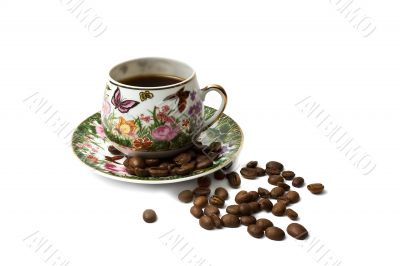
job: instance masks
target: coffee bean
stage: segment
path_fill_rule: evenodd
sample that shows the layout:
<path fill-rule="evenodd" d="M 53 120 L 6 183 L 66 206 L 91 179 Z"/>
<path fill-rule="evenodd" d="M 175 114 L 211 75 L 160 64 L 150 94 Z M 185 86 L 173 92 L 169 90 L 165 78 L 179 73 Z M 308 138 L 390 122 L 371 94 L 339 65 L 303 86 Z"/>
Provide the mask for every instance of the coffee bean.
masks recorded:
<path fill-rule="evenodd" d="M 272 185 L 277 185 L 278 182 L 284 182 L 284 180 L 282 176 L 278 175 L 270 175 L 268 179 L 268 183 L 270 183 Z"/>
<path fill-rule="evenodd" d="M 298 216 L 297 212 L 296 212 L 293 210 L 289 208 L 288 209 L 287 208 L 285 212 L 286 216 L 288 216 L 291 220 L 295 220 L 299 217 Z"/>
<path fill-rule="evenodd" d="M 220 142 L 212 142 L 208 147 L 208 149 L 207 150 L 211 152 L 218 152 L 220 151 L 222 147 L 222 143 Z"/>
<path fill-rule="evenodd" d="M 225 227 L 235 228 L 240 226 L 240 222 L 239 218 L 235 215 L 229 214 L 225 214 L 225 215 L 221 217 L 222 223 Z"/>
<path fill-rule="evenodd" d="M 220 170 L 216 171 L 214 174 L 214 178 L 217 180 L 221 180 L 225 179 L 226 176 L 224 172 Z"/>
<path fill-rule="evenodd" d="M 277 186 L 282 188 L 286 191 L 290 190 L 290 186 L 287 184 L 283 182 L 279 182 L 278 181 Z"/>
<path fill-rule="evenodd" d="M 194 205 L 200 207 L 200 208 L 204 208 L 207 204 L 208 202 L 208 198 L 205 196 L 199 196 L 196 198 L 195 199 L 193 203 Z"/>
<path fill-rule="evenodd" d="M 198 187 L 194 189 L 193 192 L 196 197 L 201 196 L 206 196 L 210 195 L 211 191 L 209 188 L 202 187 Z"/>
<path fill-rule="evenodd" d="M 264 233 L 264 232 L 263 228 L 259 226 L 256 224 L 250 224 L 247 228 L 248 233 L 252 236 L 256 238 L 260 238 L 263 237 Z"/>
<path fill-rule="evenodd" d="M 283 240 L 285 237 L 285 232 L 281 229 L 277 227 L 273 226 L 266 228 L 265 233 L 266 237 L 272 240 L 279 241 Z"/>
<path fill-rule="evenodd" d="M 218 159 L 220 157 L 220 153 L 218 152 L 208 152 L 207 155 L 208 156 L 210 160 L 214 161 Z"/>
<path fill-rule="evenodd" d="M 128 159 L 128 163 L 129 167 L 135 168 L 136 167 L 141 168 L 145 168 L 146 166 L 145 162 L 143 158 L 136 156 L 134 156 Z"/>
<path fill-rule="evenodd" d="M 266 211 L 268 212 L 272 210 L 273 204 L 269 199 L 263 198 L 258 201 L 258 202 L 260 206 L 261 209 Z"/>
<path fill-rule="evenodd" d="M 257 167 L 258 163 L 257 161 L 251 161 L 247 163 L 246 167 L 249 168 L 253 168 Z"/>
<path fill-rule="evenodd" d="M 258 188 L 258 193 L 261 198 L 268 198 L 270 196 L 270 192 L 266 189 L 261 187 Z"/>
<path fill-rule="evenodd" d="M 146 209 L 143 213 L 143 220 L 147 223 L 152 223 L 156 221 L 157 220 L 157 216 L 155 211 L 151 209 Z"/>
<path fill-rule="evenodd" d="M 244 178 L 251 179 L 255 179 L 257 176 L 257 172 L 256 168 L 251 168 L 243 167 L 245 168 L 241 168 L 240 173 Z"/>
<path fill-rule="evenodd" d="M 288 191 L 286 194 L 286 198 L 292 203 L 297 203 L 300 199 L 299 193 L 295 191 Z"/>
<path fill-rule="evenodd" d="M 158 166 L 160 163 L 160 159 L 154 158 L 148 158 L 150 159 L 146 159 L 144 160 L 146 165 L 150 167 Z"/>
<path fill-rule="evenodd" d="M 211 214 L 210 217 L 211 218 L 213 222 L 215 227 L 218 228 L 222 228 L 222 222 L 218 215 L 214 214 Z"/>
<path fill-rule="evenodd" d="M 287 229 L 287 233 L 294 238 L 299 240 L 303 240 L 308 237 L 308 232 L 305 227 L 300 224 L 296 223 L 292 223 L 288 225 Z"/>
<path fill-rule="evenodd" d="M 282 172 L 284 167 L 283 166 L 281 163 L 275 161 L 271 161 L 266 164 L 266 173 L 269 175 L 278 175 Z"/>
<path fill-rule="evenodd" d="M 203 216 L 203 212 L 202 208 L 195 205 L 193 205 L 190 210 L 190 212 L 195 218 L 199 218 Z"/>
<path fill-rule="evenodd" d="M 205 177 L 201 177 L 197 179 L 198 186 L 201 187 L 209 187 L 211 184 L 211 179 L 207 176 L 203 176 Z"/>
<path fill-rule="evenodd" d="M 240 218 L 241 224 L 247 226 L 251 224 L 255 224 L 256 222 L 256 218 L 253 216 L 243 216 L 241 217 Z"/>
<path fill-rule="evenodd" d="M 170 164 L 166 162 L 161 163 L 158 167 L 160 167 L 158 168 L 170 170 Z"/>
<path fill-rule="evenodd" d="M 227 199 L 229 194 L 228 195 L 228 191 L 225 188 L 221 187 L 219 187 L 215 189 L 215 195 L 216 195 L 223 200 L 226 200 Z"/>
<path fill-rule="evenodd" d="M 109 152 L 114 155 L 122 155 L 124 154 L 113 146 L 109 146 L 108 149 Z"/>
<path fill-rule="evenodd" d="M 229 205 L 228 207 L 227 205 L 226 212 L 233 215 L 240 215 L 240 210 L 239 205 Z"/>
<path fill-rule="evenodd" d="M 200 226 L 205 229 L 207 230 L 211 230 L 215 228 L 215 226 L 212 218 L 208 216 L 204 215 L 200 217 L 199 222 Z"/>
<path fill-rule="evenodd" d="M 257 167 L 255 168 L 257 173 L 257 177 L 264 176 L 265 176 L 266 172 L 265 169 L 264 169 L 260 167 Z"/>
<path fill-rule="evenodd" d="M 210 216 L 213 214 L 219 215 L 220 214 L 220 210 L 216 207 L 212 205 L 208 204 L 210 205 L 207 205 L 204 209 L 204 214 Z"/>
<path fill-rule="evenodd" d="M 136 175 L 136 173 L 135 169 L 130 167 L 129 165 L 127 168 L 126 166 L 126 170 L 128 174 L 132 175 Z"/>
<path fill-rule="evenodd" d="M 229 169 L 230 171 L 231 166 L 232 168 L 233 162 L 232 160 L 231 162 L 227 164 L 227 165 L 222 168 L 222 170 L 228 171 Z"/>
<path fill-rule="evenodd" d="M 248 203 L 251 209 L 251 212 L 254 213 L 258 213 L 261 209 L 260 204 L 258 202 L 254 201 L 252 202 L 250 202 Z"/>
<path fill-rule="evenodd" d="M 269 227 L 273 226 L 273 223 L 269 220 L 265 218 L 261 218 L 256 221 L 256 225 L 262 228 L 262 230 L 266 230 Z"/>
<path fill-rule="evenodd" d="M 295 177 L 295 173 L 291 171 L 283 171 L 281 175 L 283 176 L 281 177 L 285 177 L 283 178 L 287 180 L 291 180 Z"/>
<path fill-rule="evenodd" d="M 250 196 L 250 200 L 253 201 L 257 201 L 259 197 L 259 195 L 257 191 L 249 191 L 248 194 Z"/>
<path fill-rule="evenodd" d="M 281 196 L 285 193 L 285 190 L 281 187 L 274 187 L 271 191 L 270 195 L 271 197 L 276 199 L 277 198 Z"/>
<path fill-rule="evenodd" d="M 286 208 L 286 204 L 285 204 L 281 202 L 277 202 L 273 207 L 272 209 L 272 213 L 276 216 L 283 216 L 285 213 Z"/>
<path fill-rule="evenodd" d="M 324 185 L 320 183 L 315 183 L 307 185 L 307 189 L 312 193 L 314 194 L 318 194 L 322 193 L 324 189 Z"/>
<path fill-rule="evenodd" d="M 235 172 L 231 172 L 227 174 L 227 176 L 229 184 L 232 188 L 236 188 L 240 187 L 241 183 L 241 180 L 239 174 Z"/>
<path fill-rule="evenodd" d="M 195 161 L 191 161 L 191 162 L 186 163 L 182 165 L 179 167 L 173 168 L 175 169 L 175 173 L 179 175 L 186 175 L 190 174 L 194 170 L 196 166 L 196 162 Z"/>
<path fill-rule="evenodd" d="M 243 191 L 238 192 L 235 197 L 235 202 L 239 204 L 242 203 L 246 203 L 251 201 L 252 197 L 247 191 L 241 190 Z"/>
<path fill-rule="evenodd" d="M 130 160 L 129 156 L 126 160 L 125 158 L 125 162 L 124 160 L 123 164 L 127 169 L 129 166 L 129 158 Z"/>
<path fill-rule="evenodd" d="M 196 158 L 196 168 L 197 170 L 207 168 L 211 166 L 212 166 L 213 162 L 210 158 L 204 155 L 200 155 L 200 156 Z"/>
<path fill-rule="evenodd" d="M 146 177 L 150 176 L 149 170 L 146 168 L 139 168 L 137 167 L 133 170 L 135 171 L 135 175 L 139 176 L 140 177 Z"/>
<path fill-rule="evenodd" d="M 239 204 L 240 215 L 241 214 L 243 216 L 247 216 L 251 214 L 252 212 L 250 205 L 247 203 L 243 203 Z"/>
<path fill-rule="evenodd" d="M 150 167 L 149 166 L 148 171 L 152 177 L 165 177 L 169 175 L 169 171 L 168 169 L 164 169 L 159 167 Z"/>
<path fill-rule="evenodd" d="M 190 153 L 188 152 L 184 152 L 179 154 L 173 159 L 173 161 L 174 163 L 180 166 L 191 161 L 192 157 Z"/>
<path fill-rule="evenodd" d="M 287 194 L 283 195 L 277 198 L 277 202 L 284 204 L 286 206 L 287 206 L 291 203 L 289 199 L 287 199 L 286 195 Z"/>
<path fill-rule="evenodd" d="M 181 202 L 188 203 L 192 201 L 193 199 L 193 192 L 189 190 L 184 190 L 179 193 L 178 198 Z"/>
<path fill-rule="evenodd" d="M 222 208 L 223 207 L 225 202 L 217 196 L 215 195 L 214 195 L 210 197 L 209 202 L 210 204 L 215 206 L 219 208 Z"/>
<path fill-rule="evenodd" d="M 304 182 L 304 179 L 301 177 L 295 177 L 292 181 L 292 185 L 295 187 L 299 188 L 303 186 Z"/>

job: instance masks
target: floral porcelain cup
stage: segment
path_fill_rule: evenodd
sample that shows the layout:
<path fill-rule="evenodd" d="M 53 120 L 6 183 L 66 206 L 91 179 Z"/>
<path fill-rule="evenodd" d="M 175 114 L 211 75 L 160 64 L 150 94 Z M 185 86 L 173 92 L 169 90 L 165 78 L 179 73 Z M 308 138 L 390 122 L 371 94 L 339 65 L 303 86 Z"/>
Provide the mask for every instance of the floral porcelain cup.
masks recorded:
<path fill-rule="evenodd" d="M 220 85 L 210 85 L 200 90 L 193 68 L 181 62 L 164 58 L 139 58 L 119 64 L 111 69 L 106 86 L 101 114 L 101 119 L 105 135 L 118 150 L 129 156 L 135 155 L 147 157 L 162 157 L 174 155 L 192 146 L 197 136 L 203 131 L 209 127 L 217 120 L 224 110 L 227 102 L 227 96 L 225 90 Z M 167 76 L 181 78 L 175 84 L 153 87 L 141 87 L 123 84 L 123 81 L 129 78 L 150 75 Z M 219 93 L 222 99 L 220 106 L 213 116 L 206 121 L 203 116 L 203 104 L 206 94 L 211 91 L 215 91 Z"/>

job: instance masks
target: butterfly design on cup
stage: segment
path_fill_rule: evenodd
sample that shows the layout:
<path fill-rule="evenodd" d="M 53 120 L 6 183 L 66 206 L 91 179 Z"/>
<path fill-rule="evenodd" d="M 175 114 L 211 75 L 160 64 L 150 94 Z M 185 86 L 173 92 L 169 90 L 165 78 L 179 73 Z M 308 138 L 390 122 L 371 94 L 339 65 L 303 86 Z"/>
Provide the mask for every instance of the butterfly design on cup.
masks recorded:
<path fill-rule="evenodd" d="M 116 110 L 117 109 L 122 113 L 126 113 L 131 109 L 138 105 L 140 102 L 133 100 L 124 100 L 121 95 L 120 89 L 118 87 L 115 91 L 111 100 L 111 102 L 114 106 Z"/>
<path fill-rule="evenodd" d="M 150 99 L 154 97 L 153 93 L 152 93 L 147 90 L 143 92 L 140 92 L 139 95 L 142 102 L 148 99 Z"/>
<path fill-rule="evenodd" d="M 174 99 L 178 99 L 178 109 L 181 114 L 184 110 L 185 110 L 187 102 L 187 98 L 189 97 L 190 92 L 188 91 L 184 91 L 184 87 L 177 92 L 177 93 L 167 96 L 164 100 L 165 101 Z"/>

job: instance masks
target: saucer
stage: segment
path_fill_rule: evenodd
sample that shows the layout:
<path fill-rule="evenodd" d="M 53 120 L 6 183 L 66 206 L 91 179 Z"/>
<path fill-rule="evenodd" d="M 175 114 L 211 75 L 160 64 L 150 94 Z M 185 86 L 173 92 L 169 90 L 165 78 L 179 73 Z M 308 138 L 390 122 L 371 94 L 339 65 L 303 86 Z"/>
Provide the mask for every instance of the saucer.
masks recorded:
<path fill-rule="evenodd" d="M 98 174 L 105 177 L 126 182 L 148 184 L 160 184 L 180 182 L 201 177 L 212 173 L 230 164 L 237 156 L 243 144 L 243 134 L 241 129 L 237 123 L 231 118 L 224 114 L 209 128 L 200 134 L 198 140 L 207 145 L 215 141 L 222 142 L 222 148 L 220 156 L 214 161 L 212 166 L 201 170 L 196 170 L 188 175 L 182 176 L 178 175 L 163 177 L 140 177 L 128 174 L 123 163 L 125 157 L 118 160 L 114 160 L 113 155 L 108 151 L 108 147 L 111 145 L 109 141 L 106 137 L 102 126 L 100 112 L 98 112 L 89 117 L 80 124 L 73 133 L 72 142 L 72 147 L 74 152 L 79 159 Z M 213 115 L 216 110 L 205 105 L 204 112 L 205 120 Z"/>

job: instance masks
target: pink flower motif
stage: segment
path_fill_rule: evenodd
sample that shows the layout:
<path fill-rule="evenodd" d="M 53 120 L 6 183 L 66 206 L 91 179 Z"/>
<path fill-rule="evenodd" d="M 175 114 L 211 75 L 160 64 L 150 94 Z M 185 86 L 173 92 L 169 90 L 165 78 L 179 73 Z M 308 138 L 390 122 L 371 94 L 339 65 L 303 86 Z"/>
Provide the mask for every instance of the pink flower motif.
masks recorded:
<path fill-rule="evenodd" d="M 111 110 L 111 108 L 110 103 L 106 100 L 104 100 L 102 108 L 102 112 L 101 113 L 102 117 L 103 117 L 109 114 Z"/>
<path fill-rule="evenodd" d="M 165 105 L 161 107 L 161 111 L 165 113 L 169 111 L 170 109 L 171 108 L 167 105 Z"/>
<path fill-rule="evenodd" d="M 143 122 L 149 123 L 151 119 L 151 117 L 150 116 L 146 116 L 143 114 L 140 115 L 140 120 L 145 121 Z"/>
<path fill-rule="evenodd" d="M 117 172 L 126 172 L 126 168 L 123 166 L 118 165 L 111 163 L 106 162 L 104 165 L 104 168 L 110 171 Z"/>
<path fill-rule="evenodd" d="M 93 164 L 97 163 L 98 159 L 94 156 L 92 155 L 88 155 L 86 158 L 87 160 Z"/>
<path fill-rule="evenodd" d="M 103 126 L 101 124 L 97 124 L 95 128 L 96 130 L 97 135 L 101 138 L 103 139 L 107 138 L 106 137 Z"/>
<path fill-rule="evenodd" d="M 177 127 L 173 128 L 169 125 L 163 125 L 154 129 L 151 134 L 154 139 L 165 141 L 170 141 L 175 138 L 178 135 L 179 131 Z"/>

